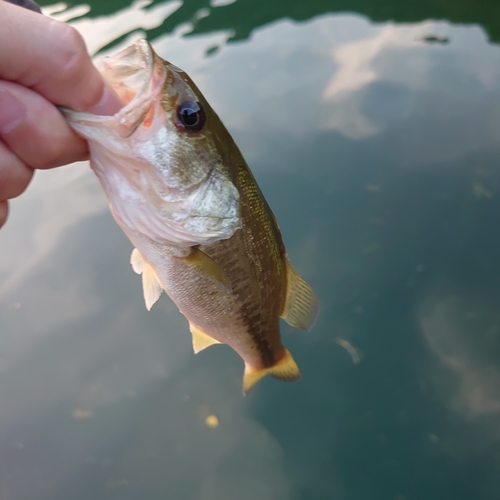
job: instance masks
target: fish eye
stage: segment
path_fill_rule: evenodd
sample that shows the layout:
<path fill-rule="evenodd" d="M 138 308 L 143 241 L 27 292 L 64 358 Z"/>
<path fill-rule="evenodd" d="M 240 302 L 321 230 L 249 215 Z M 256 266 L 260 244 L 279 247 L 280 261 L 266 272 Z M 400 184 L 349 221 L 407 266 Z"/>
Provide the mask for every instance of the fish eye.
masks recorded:
<path fill-rule="evenodd" d="M 206 116 L 204 111 L 201 107 L 199 103 L 187 101 L 180 104 L 177 110 L 177 115 L 179 122 L 178 127 L 191 132 L 199 132 L 205 124 L 206 120 Z"/>

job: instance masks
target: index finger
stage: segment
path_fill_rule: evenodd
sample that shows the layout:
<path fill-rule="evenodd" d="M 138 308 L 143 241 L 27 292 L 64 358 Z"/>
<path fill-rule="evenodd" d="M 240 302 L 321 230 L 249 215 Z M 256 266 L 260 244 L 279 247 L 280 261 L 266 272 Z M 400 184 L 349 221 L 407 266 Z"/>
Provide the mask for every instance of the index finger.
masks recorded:
<path fill-rule="evenodd" d="M 4 48 L 0 53 L 0 79 L 10 80 L 31 88 L 53 103 L 81 111 L 85 111 L 97 106 L 103 97 L 105 87 L 102 77 L 93 64 L 87 52 L 84 40 L 77 30 L 69 25 L 0 0 L 0 47 Z"/>

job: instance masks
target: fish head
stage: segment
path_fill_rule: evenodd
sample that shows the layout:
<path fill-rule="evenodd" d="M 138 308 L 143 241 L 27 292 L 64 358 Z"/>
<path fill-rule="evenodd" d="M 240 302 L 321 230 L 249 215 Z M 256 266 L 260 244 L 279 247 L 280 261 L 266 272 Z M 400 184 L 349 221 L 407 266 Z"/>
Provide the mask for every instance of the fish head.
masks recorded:
<path fill-rule="evenodd" d="M 241 226 L 239 193 L 233 181 L 225 145 L 221 142 L 218 130 L 223 126 L 198 89 L 183 71 L 158 56 L 146 40 L 140 40 L 112 57 L 104 58 L 97 62 L 97 66 L 106 82 L 124 102 L 124 107 L 113 116 L 101 116 L 65 109 L 61 110 L 70 126 L 89 143 L 91 163 L 109 199 L 113 214 L 120 225 L 131 239 L 144 236 L 159 243 L 184 246 L 207 244 L 231 237 Z"/>

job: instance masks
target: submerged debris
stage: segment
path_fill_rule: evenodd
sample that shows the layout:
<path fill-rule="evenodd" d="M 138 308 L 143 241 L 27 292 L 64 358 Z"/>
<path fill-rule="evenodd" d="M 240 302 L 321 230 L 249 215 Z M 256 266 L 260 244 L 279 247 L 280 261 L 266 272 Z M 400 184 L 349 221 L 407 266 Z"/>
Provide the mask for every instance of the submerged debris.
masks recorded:
<path fill-rule="evenodd" d="M 219 425 L 219 421 L 218 417 L 212 414 L 208 416 L 207 416 L 205 420 L 205 423 L 208 427 L 213 428 L 217 428 Z"/>
<path fill-rule="evenodd" d="M 354 364 L 358 364 L 359 363 L 361 359 L 356 348 L 353 347 L 347 340 L 340 338 L 336 337 L 338 338 L 335 338 L 335 342 L 339 344 L 340 346 L 344 347 L 351 356 L 352 360 Z"/>

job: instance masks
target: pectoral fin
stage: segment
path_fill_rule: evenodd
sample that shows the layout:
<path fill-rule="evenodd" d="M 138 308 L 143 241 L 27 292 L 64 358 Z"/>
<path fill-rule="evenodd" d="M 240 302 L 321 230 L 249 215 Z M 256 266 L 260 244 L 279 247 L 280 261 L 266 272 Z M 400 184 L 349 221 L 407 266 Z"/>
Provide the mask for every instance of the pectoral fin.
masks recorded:
<path fill-rule="evenodd" d="M 192 334 L 192 340 L 194 353 L 196 354 L 208 347 L 215 344 L 220 344 L 220 342 L 212 337 L 196 326 L 189 322 L 189 327 Z"/>
<path fill-rule="evenodd" d="M 245 362 L 245 370 L 243 380 L 243 393 L 246 395 L 260 379 L 267 375 L 271 375 L 275 378 L 285 381 L 294 381 L 301 378 L 301 373 L 299 368 L 289 351 L 285 349 L 284 355 L 278 363 L 271 367 L 262 369 L 255 369 Z"/>
<path fill-rule="evenodd" d="M 143 291 L 146 308 L 149 311 L 159 298 L 163 290 L 163 288 L 156 273 L 149 263 L 146 262 L 138 250 L 134 249 L 131 255 L 131 264 L 134 271 L 138 274 L 142 274 Z"/>
<path fill-rule="evenodd" d="M 231 284 L 229 278 L 222 267 L 206 254 L 196 247 L 192 247 L 189 256 L 181 258 L 195 268 L 201 273 L 212 280 L 220 287 L 229 292 L 232 290 Z"/>
<path fill-rule="evenodd" d="M 306 281 L 301 278 L 287 260 L 287 290 L 285 306 L 281 316 L 284 320 L 292 326 L 305 330 L 310 330 L 316 321 L 319 309 L 319 300 L 310 286 Z"/>

